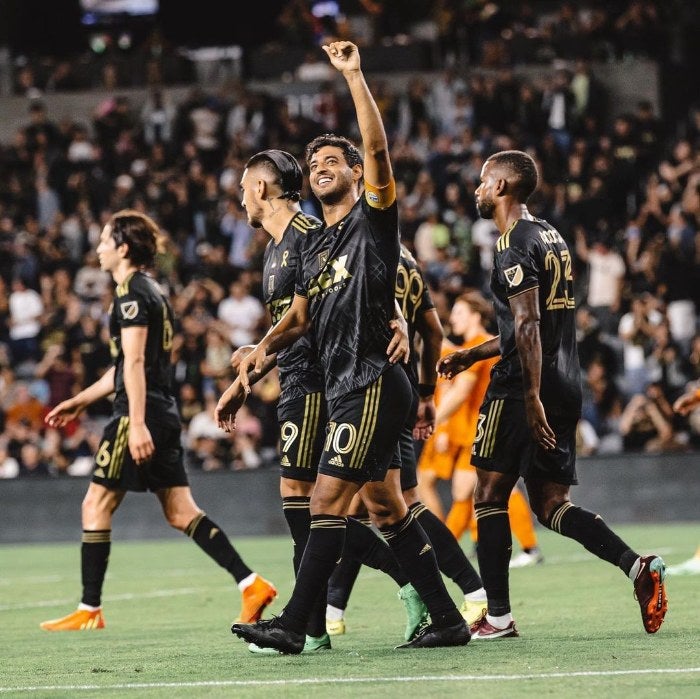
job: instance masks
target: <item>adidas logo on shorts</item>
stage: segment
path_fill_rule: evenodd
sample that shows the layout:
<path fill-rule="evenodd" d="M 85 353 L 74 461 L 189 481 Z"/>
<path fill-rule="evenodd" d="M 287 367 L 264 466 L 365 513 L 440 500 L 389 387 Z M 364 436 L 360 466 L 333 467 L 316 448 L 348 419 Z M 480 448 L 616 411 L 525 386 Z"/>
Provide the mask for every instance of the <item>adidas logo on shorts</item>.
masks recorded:
<path fill-rule="evenodd" d="M 344 464 L 339 454 L 329 459 L 329 460 L 328 464 L 340 467 L 344 467 Z"/>
<path fill-rule="evenodd" d="M 286 454 L 284 455 L 283 455 L 280 462 L 281 466 L 289 467 L 291 465 L 289 459 Z"/>

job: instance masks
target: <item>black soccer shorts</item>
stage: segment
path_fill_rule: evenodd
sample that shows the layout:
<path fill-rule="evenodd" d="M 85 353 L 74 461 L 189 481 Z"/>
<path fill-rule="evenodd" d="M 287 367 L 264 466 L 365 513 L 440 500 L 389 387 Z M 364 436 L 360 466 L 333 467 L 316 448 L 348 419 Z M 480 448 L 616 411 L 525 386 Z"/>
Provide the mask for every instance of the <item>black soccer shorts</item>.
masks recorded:
<path fill-rule="evenodd" d="M 547 415 L 548 421 L 556 436 L 556 448 L 552 451 L 545 451 L 536 444 L 529 429 L 523 401 L 512 399 L 495 399 L 487 397 L 481 406 L 477 426 L 477 431 L 472 450 L 471 463 L 478 468 L 506 474 L 518 474 L 524 478 L 538 478 L 565 485 L 574 485 L 578 483 L 575 465 L 576 457 L 576 431 L 578 418 L 559 416 L 555 414 Z"/>
<path fill-rule="evenodd" d="M 134 491 L 138 492 L 153 491 L 173 487 L 189 485 L 184 463 L 184 457 L 181 441 L 181 429 L 172 427 L 161 426 L 152 421 L 146 421 L 156 449 L 150 461 L 137 465 L 132 458 L 128 446 L 129 418 L 125 416 L 115 416 L 106 425 L 95 459 L 92 481 L 111 490 Z"/>
<path fill-rule="evenodd" d="M 329 401 L 328 409 L 329 415 L 323 452 L 320 460 L 319 473 L 354 482 L 383 481 L 389 468 L 401 468 L 399 440 L 407 419 L 412 399 L 410 383 L 403 368 L 392 364 L 379 378 L 369 385 Z"/>
<path fill-rule="evenodd" d="M 278 407 L 278 419 L 280 427 L 280 457 L 281 477 L 289 479 L 308 482 L 315 482 L 325 437 L 325 427 L 327 420 L 327 408 L 324 395 L 320 392 L 314 392 L 298 398 L 287 401 Z"/>

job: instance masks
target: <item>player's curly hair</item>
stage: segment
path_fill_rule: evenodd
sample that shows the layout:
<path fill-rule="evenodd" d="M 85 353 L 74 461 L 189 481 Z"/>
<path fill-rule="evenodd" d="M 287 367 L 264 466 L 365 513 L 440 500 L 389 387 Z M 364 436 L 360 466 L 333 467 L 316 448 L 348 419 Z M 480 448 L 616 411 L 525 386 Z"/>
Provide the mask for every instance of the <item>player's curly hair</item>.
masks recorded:
<path fill-rule="evenodd" d="M 326 133 L 315 138 L 307 145 L 304 152 L 307 165 L 309 164 L 312 157 L 317 151 L 323 147 L 328 146 L 336 147 L 341 150 L 346 161 L 350 167 L 363 164 L 362 156 L 358 148 L 347 138 L 330 133 Z"/>
<path fill-rule="evenodd" d="M 518 150 L 507 150 L 496 153 L 488 158 L 487 161 L 506 168 L 513 174 L 508 179 L 508 185 L 512 188 L 512 192 L 519 202 L 524 203 L 528 200 L 537 187 L 539 178 L 535 161 L 529 154 Z"/>
<path fill-rule="evenodd" d="M 135 265 L 139 267 L 152 267 L 154 263 L 157 249 L 157 242 L 160 234 L 159 227 L 151 217 L 136 210 L 130 209 L 123 209 L 113 214 L 107 223 L 111 228 L 111 235 L 117 245 L 128 244 L 128 259 Z"/>

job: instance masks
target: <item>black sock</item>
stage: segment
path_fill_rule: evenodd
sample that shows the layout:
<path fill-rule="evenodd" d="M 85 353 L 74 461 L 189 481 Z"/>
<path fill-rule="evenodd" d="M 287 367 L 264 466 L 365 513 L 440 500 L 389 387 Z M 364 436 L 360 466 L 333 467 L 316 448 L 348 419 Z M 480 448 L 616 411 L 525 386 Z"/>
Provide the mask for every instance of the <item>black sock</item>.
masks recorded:
<path fill-rule="evenodd" d="M 95 607 L 101 606 L 101 594 L 108 563 L 111 545 L 111 530 L 83 530 L 82 534 L 81 557 L 81 573 L 83 589 L 81 603 Z"/>
<path fill-rule="evenodd" d="M 433 545 L 439 569 L 459 586 L 464 595 L 478 590 L 483 586 L 479 574 L 467 558 L 459 543 L 443 521 L 441 520 L 420 501 L 410 506 L 410 509 Z"/>
<path fill-rule="evenodd" d="M 627 544 L 608 527 L 600 516 L 584 509 L 574 505 L 570 502 L 564 502 L 553 511 L 547 523 L 548 527 L 554 531 L 577 541 L 589 551 L 598 557 L 620 567 L 627 575 L 638 556 Z"/>
<path fill-rule="evenodd" d="M 507 502 L 488 502 L 475 504 L 475 515 L 477 520 L 478 542 L 477 552 L 480 572 L 487 595 L 488 603 L 488 613 L 493 616 L 500 616 L 511 612 L 509 596 L 509 562 L 512 549 L 512 539 L 507 506 Z"/>
<path fill-rule="evenodd" d="M 225 569 L 239 582 L 248 576 L 253 572 L 244 562 L 223 531 L 203 513 L 193 519 L 184 532 L 206 553 L 221 566 Z"/>
<path fill-rule="evenodd" d="M 297 575 L 295 586 L 292 595 L 281 616 L 282 624 L 291 630 L 300 633 L 304 632 L 313 609 L 342 553 L 346 527 L 346 518 L 337 516 L 320 514 L 311 516 L 310 533 Z"/>
<path fill-rule="evenodd" d="M 336 566 L 329 580 L 328 585 L 327 604 L 342 610 L 346 609 L 351 592 L 355 583 L 361 567 L 361 563 L 357 560 L 344 556 Z"/>
<path fill-rule="evenodd" d="M 425 532 L 409 510 L 405 517 L 396 524 L 381 528 L 381 532 L 394 553 L 402 569 L 407 572 L 411 583 L 427 607 L 431 617 L 432 624 L 437 627 L 453 626 L 463 620 L 445 587 L 432 546 Z"/>
<path fill-rule="evenodd" d="M 409 578 L 400 566 L 392 550 L 383 539 L 378 536 L 372 529 L 356 519 L 348 517 L 345 543 L 342 556 L 353 559 L 373 569 L 380 570 L 388 575 L 401 587 L 409 583 Z"/>
<path fill-rule="evenodd" d="M 311 520 L 310 509 L 310 496 L 289 496 L 282 499 L 284 515 L 288 525 L 293 541 L 293 568 L 296 576 L 308 540 Z M 326 633 L 325 624 L 326 588 L 321 593 L 311 612 L 307 626 L 306 632 L 309 636 L 318 637 Z"/>
<path fill-rule="evenodd" d="M 282 498 L 283 508 L 283 513 L 288 525 L 293 541 L 293 564 L 295 575 L 298 570 L 301 559 L 308 539 L 311 519 L 309 507 L 310 501 L 310 497 L 306 496 L 294 496 Z"/>

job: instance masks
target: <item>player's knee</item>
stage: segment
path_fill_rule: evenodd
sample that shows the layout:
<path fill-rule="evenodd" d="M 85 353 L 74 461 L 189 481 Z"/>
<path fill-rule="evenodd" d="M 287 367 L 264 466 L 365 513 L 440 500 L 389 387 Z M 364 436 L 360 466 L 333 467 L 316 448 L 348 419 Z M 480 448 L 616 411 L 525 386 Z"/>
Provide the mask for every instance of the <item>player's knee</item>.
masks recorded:
<path fill-rule="evenodd" d="M 551 499 L 544 502 L 531 503 L 531 508 L 539 523 L 548 528 L 552 529 L 552 524 L 553 516 L 559 509 L 563 505 L 569 501 L 561 499 Z"/>
<path fill-rule="evenodd" d="M 184 514 L 180 512 L 166 512 L 165 515 L 166 520 L 169 526 L 181 532 L 185 532 L 196 515 L 194 516 L 190 513 Z"/>

